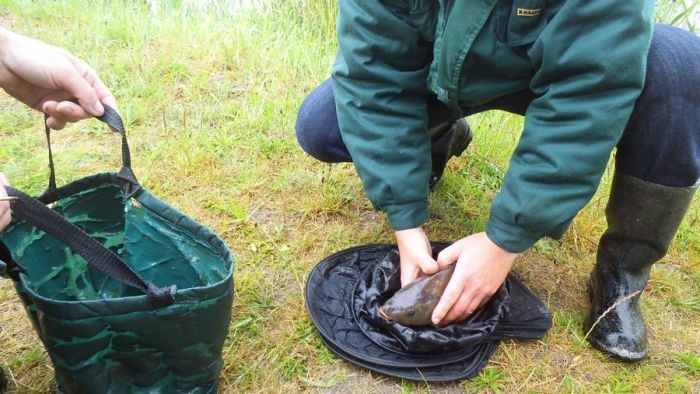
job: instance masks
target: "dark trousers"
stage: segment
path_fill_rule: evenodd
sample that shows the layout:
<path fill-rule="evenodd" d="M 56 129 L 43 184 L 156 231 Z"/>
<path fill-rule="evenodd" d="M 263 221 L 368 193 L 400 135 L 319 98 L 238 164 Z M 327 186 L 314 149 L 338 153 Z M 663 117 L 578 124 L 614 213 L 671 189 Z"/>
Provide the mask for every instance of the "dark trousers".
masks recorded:
<path fill-rule="evenodd" d="M 689 32 L 665 25 L 656 25 L 648 58 L 645 86 L 634 107 L 631 117 L 617 146 L 616 171 L 653 183 L 674 187 L 686 187 L 695 184 L 700 178 L 700 38 Z M 337 119 L 335 103 L 330 80 L 326 80 L 307 96 L 300 108 L 296 124 L 296 134 L 300 145 L 308 154 L 324 162 L 350 162 L 352 159 L 341 137 Z M 530 91 L 524 91 L 502 98 L 479 108 L 474 113 L 491 109 L 498 109 L 522 115 L 535 97 Z M 433 97 L 428 97 L 428 128 L 454 120 L 449 109 Z"/>

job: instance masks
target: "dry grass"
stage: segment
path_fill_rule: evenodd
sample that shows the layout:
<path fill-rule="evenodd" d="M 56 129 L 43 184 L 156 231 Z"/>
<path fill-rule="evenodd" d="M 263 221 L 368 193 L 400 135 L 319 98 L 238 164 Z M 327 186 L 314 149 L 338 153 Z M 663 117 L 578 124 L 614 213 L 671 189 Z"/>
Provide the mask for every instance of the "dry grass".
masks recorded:
<path fill-rule="evenodd" d="M 621 364 L 604 357 L 585 343 L 581 329 L 588 306 L 584 284 L 594 261 L 595 245 L 604 228 L 603 209 L 612 172 L 607 171 L 599 192 L 578 217 L 561 242 L 543 240 L 517 262 L 515 269 L 545 302 L 554 315 L 554 326 L 542 341 L 503 343 L 479 378 L 447 385 L 425 385 L 385 378 L 354 367 L 332 355 L 321 343 L 305 311 L 302 292 L 306 276 L 317 261 L 336 251 L 358 244 L 391 241 L 391 232 L 382 215 L 372 211 L 351 164 L 325 166 L 304 155 L 296 145 L 294 133 L 295 112 L 304 96 L 328 75 L 334 52 L 334 1 L 284 0 L 260 13 L 231 18 L 200 10 L 183 20 L 176 3 L 162 2 L 158 15 L 151 17 L 144 2 L 121 2 L 0 0 L 0 18 L 7 27 L 70 49 L 92 64 L 115 93 L 127 122 L 137 175 L 148 189 L 222 235 L 237 258 L 236 298 L 221 380 L 222 392 L 289 392 L 312 391 L 347 392 L 700 392 L 700 266 L 700 199 L 695 200 L 669 255 L 652 270 L 650 283 L 642 298 L 651 344 L 650 358 L 636 365 Z M 490 199 L 494 196 L 522 126 L 522 118 L 494 111 L 470 118 L 478 136 L 466 155 L 451 162 L 442 186 L 431 197 L 432 217 L 427 229 L 434 240 L 451 240 L 483 227 Z M 0 365 L 9 373 L 11 393 L 50 392 L 53 384 L 51 366 L 8 281 L 0 281 Z M 0 101 L 0 168 L 19 188 L 38 193 L 43 188 L 47 174 L 40 116 L 3 97 Z M 55 135 L 55 148 L 60 183 L 97 171 L 117 169 L 117 140 L 95 122 L 83 122 Z M 670 2 L 662 2 L 661 9 L 669 15 Z"/>

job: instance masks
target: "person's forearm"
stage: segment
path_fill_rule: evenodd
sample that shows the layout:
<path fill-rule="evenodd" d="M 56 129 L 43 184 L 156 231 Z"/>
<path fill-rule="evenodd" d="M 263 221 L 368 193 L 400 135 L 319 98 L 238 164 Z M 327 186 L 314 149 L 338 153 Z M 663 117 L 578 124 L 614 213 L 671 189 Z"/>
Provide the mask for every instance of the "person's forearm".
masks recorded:
<path fill-rule="evenodd" d="M 46 122 L 49 127 L 57 130 L 65 127 L 66 123 L 101 115 L 104 111 L 102 102 L 116 109 L 116 103 L 110 91 L 101 81 L 94 70 L 86 63 L 62 48 L 0 28 L 0 85 L 7 93 L 29 106 L 48 115 Z M 72 99 L 78 98 L 77 105 Z"/>
<path fill-rule="evenodd" d="M 7 55 L 6 49 L 8 45 L 8 41 L 10 40 L 13 33 L 0 25 L 0 86 L 2 86 L 2 79 L 5 74 L 6 76 L 6 69 L 4 60 Z"/>
<path fill-rule="evenodd" d="M 6 41 L 13 33 L 9 30 L 1 26 L 0 27 L 0 47 L 1 49 L 4 45 Z"/>
<path fill-rule="evenodd" d="M 427 118 L 427 80 L 433 46 L 423 39 L 419 30 L 413 25 L 409 9 L 374 0 L 365 2 L 339 1 L 337 30 L 338 42 L 338 55 L 333 67 L 332 82 L 340 131 L 368 197 L 375 208 L 385 211 L 394 230 L 403 230 L 421 226 L 428 218 L 428 186 L 430 175 L 430 139 L 426 132 Z M 370 43 L 366 37 L 373 37 Z"/>
<path fill-rule="evenodd" d="M 19 35 L 10 30 L 0 26 L 0 67 L 6 68 L 5 63 L 4 62 L 9 54 L 8 47 L 10 46 L 11 42 L 14 38 Z"/>
<path fill-rule="evenodd" d="M 528 106 L 523 130 L 498 194 L 492 202 L 486 231 L 490 239 L 504 249 L 513 252 L 523 252 L 544 236 L 560 239 L 579 210 L 588 203 L 595 193 L 615 145 L 619 142 L 635 104 L 644 86 L 645 67 L 653 30 L 653 3 L 648 0 L 631 0 L 623 2 L 605 2 L 596 7 L 588 7 L 585 0 L 572 0 L 566 2 L 547 26 L 528 53 L 538 68 L 530 82 L 530 88 L 537 97 Z"/>

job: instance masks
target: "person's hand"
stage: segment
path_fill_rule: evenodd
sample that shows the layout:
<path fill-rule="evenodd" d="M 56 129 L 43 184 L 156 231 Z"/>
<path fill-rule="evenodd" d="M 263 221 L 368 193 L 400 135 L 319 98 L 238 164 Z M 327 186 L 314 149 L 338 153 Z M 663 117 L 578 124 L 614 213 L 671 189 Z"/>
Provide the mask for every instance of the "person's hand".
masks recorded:
<path fill-rule="evenodd" d="M 491 241 L 483 231 L 461 239 L 439 253 L 437 260 L 438 264 L 442 267 L 456 262 L 455 270 L 441 298 L 433 312 L 432 319 L 434 325 L 442 325 L 465 319 L 476 310 L 485 304 L 504 282 L 518 254 L 507 252 Z"/>
<path fill-rule="evenodd" d="M 47 125 L 56 130 L 64 128 L 67 122 L 73 122 L 93 116 L 99 116 L 105 113 L 101 101 L 116 109 L 116 103 L 112 95 L 91 67 L 65 50 L 12 32 L 0 27 L 0 85 L 6 92 L 25 104 L 48 115 Z M 79 105 L 67 100 L 78 98 Z"/>
<path fill-rule="evenodd" d="M 0 232 L 4 231 L 4 228 L 8 226 L 11 220 L 10 205 L 10 201 L 0 201 Z M 0 197 L 7 197 L 7 193 L 4 187 L 5 185 L 9 186 L 9 182 L 3 173 L 0 173 Z"/>
<path fill-rule="evenodd" d="M 400 263 L 401 285 L 403 287 L 411 283 L 426 274 L 436 273 L 439 267 L 432 255 L 432 250 L 429 241 L 421 227 L 397 231 L 395 232 L 400 258 Z"/>

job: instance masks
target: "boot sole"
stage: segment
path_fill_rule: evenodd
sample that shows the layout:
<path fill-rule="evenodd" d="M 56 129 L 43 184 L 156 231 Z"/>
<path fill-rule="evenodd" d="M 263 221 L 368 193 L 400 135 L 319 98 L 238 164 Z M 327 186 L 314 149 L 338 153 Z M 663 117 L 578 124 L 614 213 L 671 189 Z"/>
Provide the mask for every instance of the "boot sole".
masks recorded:
<path fill-rule="evenodd" d="M 619 361 L 630 363 L 635 363 L 640 361 L 647 357 L 648 351 L 636 353 L 635 352 L 631 352 L 625 349 L 613 348 L 607 348 L 594 339 L 589 337 L 587 340 L 591 345 L 593 347 L 599 351 Z"/>

